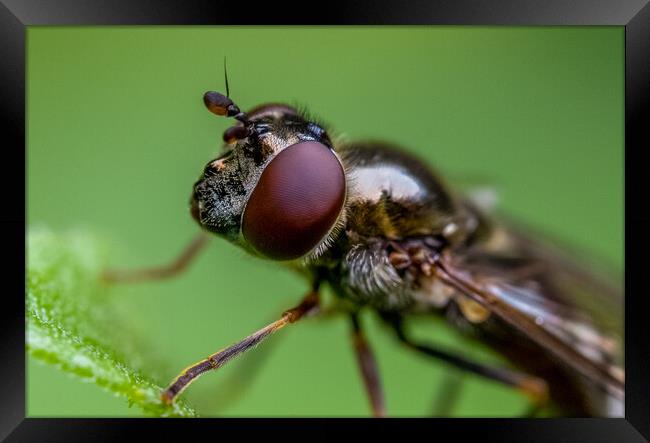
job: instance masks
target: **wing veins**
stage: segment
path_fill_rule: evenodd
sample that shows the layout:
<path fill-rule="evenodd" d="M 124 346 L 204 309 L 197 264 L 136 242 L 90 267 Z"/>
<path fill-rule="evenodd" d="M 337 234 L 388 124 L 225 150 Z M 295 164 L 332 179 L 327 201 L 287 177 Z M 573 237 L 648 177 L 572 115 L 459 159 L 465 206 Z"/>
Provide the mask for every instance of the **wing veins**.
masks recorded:
<path fill-rule="evenodd" d="M 528 316 L 501 301 L 498 296 L 478 287 L 459 273 L 454 272 L 454 267 L 441 257 L 435 268 L 436 275 L 444 282 L 460 291 L 470 298 L 488 309 L 498 317 L 525 335 L 552 354 L 581 374 L 591 380 L 611 394 L 619 398 L 623 398 L 624 382 L 610 373 L 607 368 L 591 360 L 573 349 L 565 342 L 548 331 L 540 327 Z"/>

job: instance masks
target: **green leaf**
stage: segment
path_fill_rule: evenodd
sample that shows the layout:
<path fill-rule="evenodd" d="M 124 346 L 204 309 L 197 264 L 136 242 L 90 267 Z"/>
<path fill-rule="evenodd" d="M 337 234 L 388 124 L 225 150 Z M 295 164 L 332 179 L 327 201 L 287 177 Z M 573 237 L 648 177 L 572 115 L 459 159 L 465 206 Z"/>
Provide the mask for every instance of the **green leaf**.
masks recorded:
<path fill-rule="evenodd" d="M 100 273 L 104 262 L 102 242 L 87 232 L 73 232 L 60 235 L 46 229 L 31 229 L 27 236 L 28 255 L 26 313 L 27 335 L 27 350 L 34 357 L 52 365 L 87 382 L 91 382 L 126 399 L 129 405 L 137 405 L 148 415 L 172 417 L 192 417 L 198 414 L 181 399 L 169 407 L 160 400 L 161 387 L 150 377 L 133 368 L 138 356 L 127 359 L 129 348 L 128 343 L 136 341 L 129 331 L 128 325 L 121 324 L 106 285 L 101 282 Z"/>

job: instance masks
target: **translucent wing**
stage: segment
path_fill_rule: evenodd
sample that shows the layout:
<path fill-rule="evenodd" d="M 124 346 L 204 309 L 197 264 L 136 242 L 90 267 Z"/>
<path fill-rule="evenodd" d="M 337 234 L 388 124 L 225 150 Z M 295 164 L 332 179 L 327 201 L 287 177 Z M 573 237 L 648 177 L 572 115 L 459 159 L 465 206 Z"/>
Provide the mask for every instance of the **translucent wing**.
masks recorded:
<path fill-rule="evenodd" d="M 620 291 L 604 282 L 591 271 L 575 264 L 572 260 L 555 248 L 532 237 L 513 227 L 493 231 L 489 239 L 460 252 L 449 251 L 440 257 L 436 269 L 438 277 L 484 307 L 501 320 L 527 337 L 555 357 L 616 397 L 623 398 L 624 374 L 622 367 L 622 313 L 623 301 Z"/>

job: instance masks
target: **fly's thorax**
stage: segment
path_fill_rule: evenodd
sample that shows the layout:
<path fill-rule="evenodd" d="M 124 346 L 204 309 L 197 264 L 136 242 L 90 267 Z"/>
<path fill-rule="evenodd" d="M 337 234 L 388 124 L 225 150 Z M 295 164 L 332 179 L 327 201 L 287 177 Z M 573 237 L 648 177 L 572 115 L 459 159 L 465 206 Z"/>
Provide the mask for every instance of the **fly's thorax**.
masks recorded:
<path fill-rule="evenodd" d="M 377 238 L 400 239 L 418 236 L 443 236 L 453 243 L 462 242 L 477 226 L 477 219 L 465 207 L 441 179 L 420 160 L 393 146 L 378 142 L 364 142 L 342 146 L 339 150 L 346 169 L 349 186 L 349 195 L 346 205 L 347 224 L 345 229 L 362 238 Z"/>
<path fill-rule="evenodd" d="M 472 322 L 484 322 L 487 316 L 472 303 L 442 289 L 442 285 L 430 273 L 431 263 L 422 263 L 429 271 L 419 270 L 418 257 L 410 257 L 411 249 L 421 249 L 433 257 L 445 250 L 459 250 L 474 242 L 483 223 L 478 213 L 451 192 L 438 177 L 419 160 L 399 149 L 382 143 L 367 142 L 344 145 L 337 148 L 344 164 L 348 181 L 348 196 L 345 207 L 345 221 L 340 234 L 322 257 L 322 261 L 329 259 L 329 264 L 338 262 L 331 274 L 339 289 L 338 294 L 359 304 L 367 304 L 382 310 L 419 310 L 444 309 L 450 300 L 460 303 L 463 313 Z M 401 254 L 406 257 L 405 268 L 394 262 Z"/>

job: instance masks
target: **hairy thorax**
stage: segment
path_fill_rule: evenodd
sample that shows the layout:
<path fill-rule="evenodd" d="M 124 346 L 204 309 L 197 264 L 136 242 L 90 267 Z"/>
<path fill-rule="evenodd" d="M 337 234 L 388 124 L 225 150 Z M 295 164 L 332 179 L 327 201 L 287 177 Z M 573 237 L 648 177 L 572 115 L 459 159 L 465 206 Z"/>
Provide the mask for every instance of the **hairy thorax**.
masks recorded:
<path fill-rule="evenodd" d="M 404 245 L 414 250 L 418 247 L 433 255 L 441 247 L 464 241 L 470 233 L 475 231 L 478 221 L 456 197 L 449 193 L 440 179 L 417 159 L 385 145 L 377 143 L 362 143 L 342 147 L 338 150 L 349 178 L 344 227 L 337 242 L 341 249 L 329 251 L 336 256 L 337 267 L 328 271 L 330 279 L 338 294 L 358 304 L 367 304 L 382 310 L 396 310 L 437 304 L 430 297 L 446 297 L 444 293 L 431 294 L 431 278 L 419 272 L 406 272 L 394 263 L 396 253 L 409 254 Z"/>

